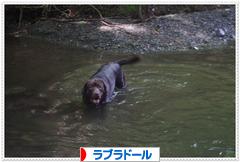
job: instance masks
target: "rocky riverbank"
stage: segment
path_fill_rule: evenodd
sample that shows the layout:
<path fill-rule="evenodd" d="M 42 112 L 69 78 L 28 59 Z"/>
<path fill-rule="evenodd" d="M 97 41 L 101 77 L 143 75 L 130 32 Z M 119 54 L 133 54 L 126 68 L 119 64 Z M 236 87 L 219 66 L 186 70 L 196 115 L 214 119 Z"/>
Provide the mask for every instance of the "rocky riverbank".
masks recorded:
<path fill-rule="evenodd" d="M 71 46 L 95 50 L 102 52 L 129 53 L 139 54 L 152 53 L 159 53 L 167 51 L 182 51 L 191 49 L 198 50 L 206 48 L 217 48 L 219 47 L 235 41 L 235 10 L 234 6 L 229 8 L 198 12 L 168 15 L 152 18 L 147 21 L 139 23 L 131 23 L 135 21 L 128 19 L 110 19 L 110 21 L 114 23 L 110 24 L 104 23 L 99 20 L 58 21 L 54 20 L 45 20 L 39 21 L 27 28 L 27 36 L 49 40 L 51 42 L 53 42 Z"/>

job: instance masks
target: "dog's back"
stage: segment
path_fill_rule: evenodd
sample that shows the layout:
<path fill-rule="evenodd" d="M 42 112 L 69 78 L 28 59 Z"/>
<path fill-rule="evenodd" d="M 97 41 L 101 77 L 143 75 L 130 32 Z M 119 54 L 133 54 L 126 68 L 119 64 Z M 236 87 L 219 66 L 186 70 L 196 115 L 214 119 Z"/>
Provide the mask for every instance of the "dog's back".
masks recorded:
<path fill-rule="evenodd" d="M 112 75 L 116 75 L 114 74 L 119 70 L 120 66 L 118 63 L 110 62 L 110 63 L 102 65 L 100 68 L 91 78 L 97 77 L 102 78 L 106 78 L 110 77 L 111 79 Z"/>

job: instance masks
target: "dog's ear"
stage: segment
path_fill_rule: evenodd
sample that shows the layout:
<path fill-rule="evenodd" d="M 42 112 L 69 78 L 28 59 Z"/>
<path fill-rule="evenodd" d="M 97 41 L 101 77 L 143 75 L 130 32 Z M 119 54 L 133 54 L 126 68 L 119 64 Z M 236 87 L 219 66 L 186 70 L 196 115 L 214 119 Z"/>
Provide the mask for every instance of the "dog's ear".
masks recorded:
<path fill-rule="evenodd" d="M 82 98 L 84 103 L 86 103 L 86 94 L 87 84 L 85 84 L 82 90 Z"/>
<path fill-rule="evenodd" d="M 101 84 L 102 90 L 101 90 L 103 93 L 101 101 L 102 102 L 106 101 L 107 94 L 107 90 L 105 85 L 103 81 L 101 81 Z"/>
<path fill-rule="evenodd" d="M 85 84 L 82 90 L 82 94 L 85 94 L 87 92 L 87 88 L 88 89 L 92 86 L 93 82 L 92 80 L 88 80 Z"/>
<path fill-rule="evenodd" d="M 84 96 L 86 92 L 87 88 L 87 83 L 85 83 L 84 87 L 82 89 L 82 95 Z"/>
<path fill-rule="evenodd" d="M 89 101 L 86 99 L 90 98 L 88 96 L 87 90 L 89 87 L 89 83 L 91 82 L 87 81 L 84 86 L 82 90 L 82 97 L 84 102 L 86 103 Z"/>

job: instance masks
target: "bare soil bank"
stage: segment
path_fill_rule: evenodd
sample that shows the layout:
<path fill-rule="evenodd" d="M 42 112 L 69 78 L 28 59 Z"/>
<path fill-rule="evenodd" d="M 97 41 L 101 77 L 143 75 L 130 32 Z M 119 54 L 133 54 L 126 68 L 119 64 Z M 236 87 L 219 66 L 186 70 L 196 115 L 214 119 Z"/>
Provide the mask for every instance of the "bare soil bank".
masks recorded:
<path fill-rule="evenodd" d="M 39 21 L 27 28 L 27 36 L 44 39 L 57 43 L 66 45 L 94 50 L 101 52 L 128 53 L 140 54 L 151 53 L 161 53 L 167 51 L 181 51 L 193 49 L 198 50 L 208 48 L 218 48 L 231 42 L 235 41 L 235 7 L 229 7 L 229 8 L 198 12 L 176 14 L 157 17 L 151 19 L 145 22 L 140 23 L 136 23 L 131 19 L 111 19 L 112 24 L 105 24 L 99 20 L 75 21 L 66 21 L 46 20 Z"/>

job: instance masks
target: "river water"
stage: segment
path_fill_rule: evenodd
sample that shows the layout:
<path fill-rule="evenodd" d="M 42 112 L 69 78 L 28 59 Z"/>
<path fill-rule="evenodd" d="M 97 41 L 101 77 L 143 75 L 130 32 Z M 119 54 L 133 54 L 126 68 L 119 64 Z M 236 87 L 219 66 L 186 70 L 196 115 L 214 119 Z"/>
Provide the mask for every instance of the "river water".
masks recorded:
<path fill-rule="evenodd" d="M 235 60 L 234 47 L 230 46 L 216 50 L 195 51 L 185 52 L 142 55 L 142 61 L 136 64 L 123 66 L 123 70 L 126 75 L 128 86 L 127 90 L 120 90 L 116 98 L 102 109 L 87 109 L 82 102 L 81 95 L 81 89 L 88 78 L 104 63 L 129 56 L 125 54 L 103 54 L 95 52 L 52 44 L 39 40 L 16 38 L 7 38 L 5 49 L 5 157 L 79 157 L 79 146 L 156 146 L 161 148 L 161 157 L 235 157 Z"/>

